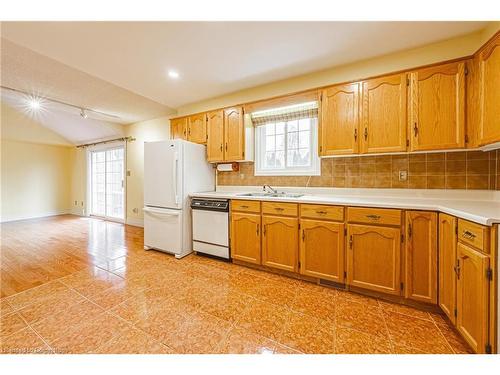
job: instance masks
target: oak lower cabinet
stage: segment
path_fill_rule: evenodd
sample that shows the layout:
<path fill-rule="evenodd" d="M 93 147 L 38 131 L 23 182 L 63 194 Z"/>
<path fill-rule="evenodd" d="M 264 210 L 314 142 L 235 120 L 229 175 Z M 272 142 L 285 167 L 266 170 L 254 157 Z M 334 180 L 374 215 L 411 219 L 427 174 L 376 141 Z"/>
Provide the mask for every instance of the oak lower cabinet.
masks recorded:
<path fill-rule="evenodd" d="M 261 264 L 261 218 L 260 214 L 250 213 L 232 212 L 231 219 L 231 252 L 232 258 L 243 261 L 256 264 Z"/>
<path fill-rule="evenodd" d="M 170 128 L 171 138 L 174 139 L 187 139 L 187 125 L 188 120 L 186 117 L 182 118 L 170 119 Z"/>
<path fill-rule="evenodd" d="M 455 325 L 456 322 L 456 285 L 457 281 L 455 272 L 457 255 L 457 236 L 456 232 L 457 228 L 457 219 L 453 216 L 441 213 L 439 215 L 439 250 L 438 254 L 439 272 L 439 286 L 438 290 L 439 300 L 438 304 L 441 309 Z"/>
<path fill-rule="evenodd" d="M 405 258 L 405 297 L 410 299 L 433 304 L 437 303 L 438 288 L 437 287 L 437 214 L 434 212 L 418 211 L 406 211 L 406 228 L 407 232 Z"/>
<path fill-rule="evenodd" d="M 482 253 L 465 244 L 458 243 L 457 250 L 457 311 L 456 326 L 458 330 L 476 353 L 484 353 L 491 350 L 487 348 L 489 340 L 488 336 L 489 286 L 489 280 L 487 277 L 487 272 L 489 268 L 489 256 Z"/>
<path fill-rule="evenodd" d="M 372 290 L 388 294 L 401 295 L 401 258 L 400 254 L 401 250 L 401 231 L 399 227 L 395 228 L 370 225 L 348 224 L 347 233 L 348 238 L 347 261 L 347 283 L 351 286 Z"/>
<path fill-rule="evenodd" d="M 300 273 L 309 276 L 332 281 L 344 284 L 344 224 L 328 221 L 305 219 L 300 219 L 300 230 L 301 234 L 300 243 Z"/>
<path fill-rule="evenodd" d="M 294 272 L 298 272 L 298 218 L 294 217 L 263 215 L 262 218 L 262 265 L 287 271 Z"/>

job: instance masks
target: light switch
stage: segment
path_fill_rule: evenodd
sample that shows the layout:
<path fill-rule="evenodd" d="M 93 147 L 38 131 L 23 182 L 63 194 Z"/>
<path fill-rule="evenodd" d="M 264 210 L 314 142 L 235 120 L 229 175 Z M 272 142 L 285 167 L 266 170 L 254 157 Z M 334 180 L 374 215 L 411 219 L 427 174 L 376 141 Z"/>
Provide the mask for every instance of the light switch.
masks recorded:
<path fill-rule="evenodd" d="M 407 171 L 405 170 L 399 170 L 399 181 L 406 181 L 407 179 Z"/>

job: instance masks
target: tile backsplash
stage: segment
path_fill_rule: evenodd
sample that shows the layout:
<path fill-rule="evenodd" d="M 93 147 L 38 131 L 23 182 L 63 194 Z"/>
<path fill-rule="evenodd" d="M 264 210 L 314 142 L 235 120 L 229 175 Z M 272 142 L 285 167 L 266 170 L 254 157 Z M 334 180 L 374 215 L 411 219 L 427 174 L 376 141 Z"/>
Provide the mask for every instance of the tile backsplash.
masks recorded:
<path fill-rule="evenodd" d="M 321 176 L 254 176 L 254 163 L 240 163 L 240 170 L 236 172 L 218 172 L 218 185 L 249 186 L 257 186 L 267 184 L 274 186 L 368 188 L 454 189 L 479 189 L 500 190 L 500 150 L 486 152 L 478 151 L 469 151 L 369 156 L 358 156 L 327 158 L 321 159 Z M 406 180 L 400 178 L 400 172 L 406 171 Z"/>

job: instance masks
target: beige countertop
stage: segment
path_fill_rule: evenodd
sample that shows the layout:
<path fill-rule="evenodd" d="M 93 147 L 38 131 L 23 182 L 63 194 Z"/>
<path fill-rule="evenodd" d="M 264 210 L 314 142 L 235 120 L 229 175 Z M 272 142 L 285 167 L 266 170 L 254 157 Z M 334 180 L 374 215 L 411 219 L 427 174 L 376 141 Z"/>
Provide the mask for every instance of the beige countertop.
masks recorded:
<path fill-rule="evenodd" d="M 306 189 L 302 191 L 295 189 L 278 189 L 296 193 L 300 192 L 305 195 L 299 198 L 281 197 L 268 197 L 242 196 L 242 194 L 256 191 L 255 187 L 250 187 L 246 190 L 241 186 L 232 191 L 228 190 L 192 193 L 190 197 L 197 197 L 225 199 L 238 199 L 268 201 L 341 205 L 346 206 L 354 206 L 409 209 L 439 211 L 481 224 L 490 226 L 496 223 L 500 223 L 500 202 L 497 192 L 458 192 L 445 191 L 424 193 L 420 191 L 417 192 L 410 190 L 404 192 L 398 191 L 391 196 L 391 191 L 380 192 L 380 190 L 357 189 L 351 193 L 347 191 L 327 193 L 325 189 Z"/>

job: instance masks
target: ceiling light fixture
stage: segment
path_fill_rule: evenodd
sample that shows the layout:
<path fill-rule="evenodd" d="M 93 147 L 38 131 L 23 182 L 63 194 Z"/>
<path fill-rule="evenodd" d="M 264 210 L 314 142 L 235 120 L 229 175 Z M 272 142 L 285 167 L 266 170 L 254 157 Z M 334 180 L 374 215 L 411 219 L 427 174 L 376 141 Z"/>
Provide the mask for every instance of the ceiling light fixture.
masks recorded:
<path fill-rule="evenodd" d="M 33 98 L 30 98 L 29 103 L 28 103 L 30 108 L 35 111 L 39 110 L 41 107 L 41 103 L 40 98 L 35 97 L 31 97 Z"/>
<path fill-rule="evenodd" d="M 80 116 L 85 119 L 88 117 L 88 116 L 84 109 L 82 108 L 80 111 Z"/>
<path fill-rule="evenodd" d="M 169 70 L 168 72 L 168 76 L 173 79 L 175 79 L 179 78 L 179 73 L 173 70 Z"/>

